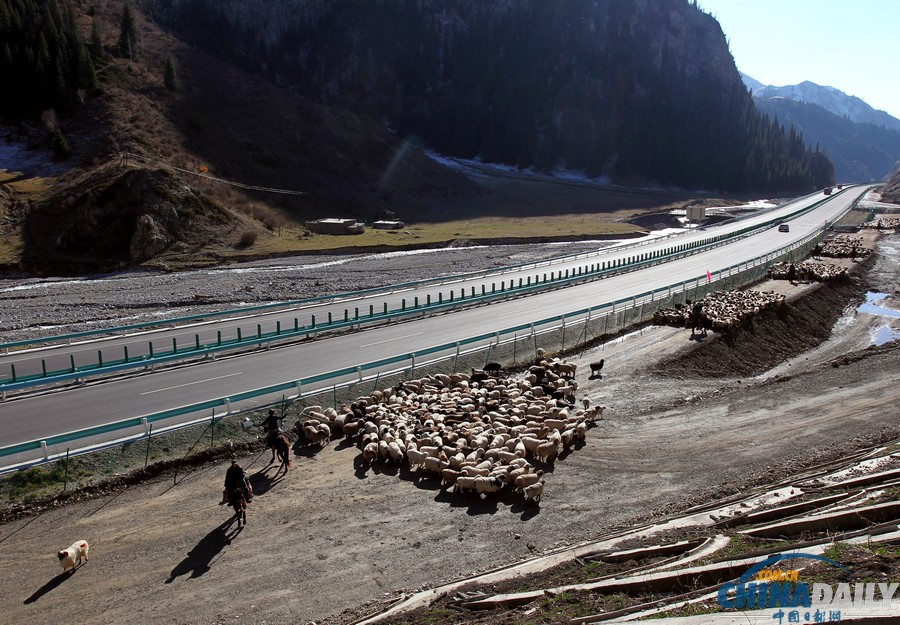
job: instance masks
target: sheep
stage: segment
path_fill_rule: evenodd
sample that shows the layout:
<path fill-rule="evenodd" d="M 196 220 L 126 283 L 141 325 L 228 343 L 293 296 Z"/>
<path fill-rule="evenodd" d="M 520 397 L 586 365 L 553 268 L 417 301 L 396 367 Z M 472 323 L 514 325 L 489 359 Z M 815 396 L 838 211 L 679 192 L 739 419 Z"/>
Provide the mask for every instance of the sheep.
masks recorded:
<path fill-rule="evenodd" d="M 423 463 L 423 468 L 428 472 L 440 474 L 445 469 L 449 468 L 449 462 L 442 459 L 428 456 Z"/>
<path fill-rule="evenodd" d="M 526 487 L 523 491 L 526 502 L 532 501 L 539 504 L 541 498 L 544 486 L 544 481 L 542 480 Z"/>
<path fill-rule="evenodd" d="M 377 458 L 378 452 L 378 444 L 375 442 L 371 442 L 366 444 L 362 451 L 362 455 L 363 459 L 367 464 L 371 465 L 373 461 Z"/>
<path fill-rule="evenodd" d="M 539 461 L 547 463 L 554 462 L 559 451 L 559 442 L 549 440 L 540 444 L 535 452 L 535 456 Z"/>
<path fill-rule="evenodd" d="M 475 477 L 458 476 L 454 485 L 454 492 L 473 492 L 475 489 Z"/>
<path fill-rule="evenodd" d="M 474 477 L 474 486 L 477 493 L 479 494 L 498 493 L 502 488 L 504 483 L 502 479 L 496 476 L 491 477 Z"/>
<path fill-rule="evenodd" d="M 441 471 L 441 481 L 442 485 L 447 486 L 455 486 L 457 479 L 464 475 L 459 471 L 457 471 L 451 468 L 446 468 Z"/>
<path fill-rule="evenodd" d="M 483 371 L 490 374 L 495 375 L 499 374 L 502 369 L 502 364 L 495 362 L 487 362 L 483 367 Z"/>
<path fill-rule="evenodd" d="M 604 359 L 600 359 L 599 361 L 590 363 L 589 368 L 590 366 L 591 372 L 591 377 L 599 376 L 602 377 L 600 373 L 604 365 Z"/>
<path fill-rule="evenodd" d="M 554 368 L 556 372 L 560 377 L 573 378 L 577 369 L 577 365 L 574 363 L 559 362 L 554 364 Z"/>
<path fill-rule="evenodd" d="M 601 405 L 596 405 L 585 411 L 583 416 L 586 423 L 592 424 L 601 418 L 604 410 L 605 410 L 605 406 Z"/>
<path fill-rule="evenodd" d="M 319 443 L 324 447 L 329 443 L 331 433 L 329 426 L 323 423 L 312 425 L 308 420 L 303 427 L 303 434 L 305 439 L 311 443 Z"/>
<path fill-rule="evenodd" d="M 416 469 L 424 465 L 425 461 L 429 456 L 425 453 L 424 453 L 411 447 L 406 450 L 407 458 L 411 469 Z"/>
<path fill-rule="evenodd" d="M 526 487 L 539 482 L 544 473 L 541 469 L 533 473 L 527 473 L 517 476 L 513 482 L 516 488 L 523 491 Z"/>

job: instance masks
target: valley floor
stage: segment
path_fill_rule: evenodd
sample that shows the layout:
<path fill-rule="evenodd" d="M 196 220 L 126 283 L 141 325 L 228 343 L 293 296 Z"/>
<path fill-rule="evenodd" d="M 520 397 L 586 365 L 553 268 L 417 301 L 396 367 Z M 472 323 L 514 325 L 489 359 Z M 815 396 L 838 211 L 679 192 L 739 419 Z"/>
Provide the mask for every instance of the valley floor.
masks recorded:
<path fill-rule="evenodd" d="M 41 625 L 76 619 L 81 625 L 133 622 L 154 624 L 348 623 L 377 610 L 399 596 L 607 534 L 611 530 L 670 515 L 693 504 L 775 482 L 807 465 L 838 457 L 867 444 L 900 437 L 900 348 L 897 341 L 873 349 L 872 336 L 885 324 L 897 332 L 899 320 L 853 312 L 867 289 L 889 294 L 883 304 L 896 310 L 899 244 L 896 236 L 882 239 L 875 262 L 857 268 L 854 279 L 842 285 L 761 284 L 758 288 L 788 291 L 792 313 L 834 329 L 817 347 L 794 341 L 793 317 L 770 316 L 726 342 L 712 335 L 702 342 L 690 341 L 690 330 L 650 326 L 568 358 L 579 363 L 579 393 L 608 406 L 603 420 L 588 432 L 586 445 L 559 459 L 548 473 L 541 506 L 524 506 L 519 497 L 480 499 L 452 496 L 435 482 L 402 469 L 359 466 L 357 448 L 336 442 L 315 453 L 304 447 L 287 476 L 274 480 L 275 468 L 264 466 L 269 454 L 243 458 L 257 490 L 245 528 L 237 534 L 228 523 L 231 511 L 218 505 L 225 464 L 208 465 L 173 480 L 171 475 L 105 496 L 30 515 L 1 526 L 0 607 L 6 621 Z M 91 541 L 91 560 L 71 576 L 60 576 L 55 552 L 78 539 Z M 602 378 L 589 379 L 588 361 L 605 358 Z M 740 362 L 753 361 L 757 371 L 747 372 Z M 711 376 L 711 363 L 727 363 Z"/>

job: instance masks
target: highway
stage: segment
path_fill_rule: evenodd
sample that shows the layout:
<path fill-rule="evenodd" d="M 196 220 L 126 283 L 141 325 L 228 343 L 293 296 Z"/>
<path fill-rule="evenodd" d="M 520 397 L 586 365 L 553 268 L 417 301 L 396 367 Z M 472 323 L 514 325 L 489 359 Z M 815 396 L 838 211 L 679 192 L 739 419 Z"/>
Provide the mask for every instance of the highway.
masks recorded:
<path fill-rule="evenodd" d="M 635 271 L 558 289 L 433 316 L 422 316 L 402 323 L 372 327 L 366 330 L 206 361 L 182 367 L 10 399 L 0 404 L 0 420 L 3 424 L 0 447 L 91 426 L 147 414 L 333 370 L 454 341 L 613 301 L 701 276 L 778 249 L 821 229 L 825 222 L 837 220 L 861 193 L 858 189 L 834 195 L 816 209 L 790 220 L 791 230 L 786 234 L 773 227 L 754 235 L 709 250 Z M 778 209 L 786 215 L 824 198 L 819 194 Z M 713 228 L 677 239 L 711 236 Z M 752 219 L 771 220 L 775 212 Z M 571 265 L 586 263 L 581 258 Z"/>
<path fill-rule="evenodd" d="M 187 358 L 191 350 L 226 345 L 237 340 L 284 332 L 277 340 L 283 341 L 294 330 L 314 327 L 323 328 L 329 319 L 336 321 L 373 318 L 376 322 L 388 310 L 394 315 L 402 309 L 408 310 L 427 303 L 460 301 L 463 294 L 469 298 L 506 288 L 520 280 L 531 283 L 586 271 L 602 262 L 610 265 L 637 254 L 645 254 L 721 234 L 725 234 L 792 214 L 824 198 L 821 191 L 760 215 L 663 239 L 654 239 L 635 244 L 605 248 L 593 253 L 504 270 L 477 274 L 459 279 L 450 279 L 440 283 L 399 288 L 355 297 L 341 297 L 260 311 L 233 314 L 229 317 L 119 336 L 85 338 L 71 345 L 63 343 L 0 355 L 0 380 L 21 379 L 47 372 L 70 371 L 128 359 L 138 361 L 148 356 L 179 352 Z M 850 196 L 853 192 L 847 189 L 834 198 Z"/>

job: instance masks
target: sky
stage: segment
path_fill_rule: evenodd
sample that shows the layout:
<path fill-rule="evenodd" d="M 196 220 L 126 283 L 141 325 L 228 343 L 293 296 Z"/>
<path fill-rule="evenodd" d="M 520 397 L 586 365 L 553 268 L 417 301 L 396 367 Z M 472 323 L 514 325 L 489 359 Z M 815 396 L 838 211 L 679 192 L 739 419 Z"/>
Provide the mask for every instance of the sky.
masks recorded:
<path fill-rule="evenodd" d="M 697 0 L 698 6 L 718 20 L 726 36 L 738 70 L 766 85 L 782 86 L 796 84 L 806 80 L 825 86 L 831 86 L 863 100 L 871 106 L 900 119 L 900 0 Z"/>

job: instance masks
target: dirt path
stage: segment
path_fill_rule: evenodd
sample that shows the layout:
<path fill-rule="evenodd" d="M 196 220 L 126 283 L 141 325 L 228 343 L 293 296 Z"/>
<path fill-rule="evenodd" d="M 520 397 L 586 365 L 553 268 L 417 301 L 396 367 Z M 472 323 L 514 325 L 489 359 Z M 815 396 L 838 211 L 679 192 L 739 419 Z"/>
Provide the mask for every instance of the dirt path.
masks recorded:
<path fill-rule="evenodd" d="M 337 443 L 296 459 L 289 476 L 271 483 L 275 469 L 263 470 L 268 452 L 250 467 L 258 495 L 250 507 L 247 527 L 237 535 L 226 523 L 230 512 L 217 504 L 225 465 L 206 466 L 174 482 L 171 476 L 100 499 L 84 501 L 0 526 L 0 573 L 7 581 L 0 589 L 4 621 L 39 625 L 63 622 L 173 624 L 348 622 L 400 594 L 520 560 L 552 548 L 591 539 L 614 527 L 679 509 L 693 502 L 781 478 L 797 467 L 856 446 L 860 439 L 900 428 L 900 347 L 864 350 L 882 319 L 859 314 L 844 318 L 830 339 L 817 349 L 791 352 L 791 319 L 773 319 L 738 338 L 733 347 L 712 339 L 697 347 L 684 329 L 651 327 L 576 356 L 581 365 L 602 356 L 607 360 L 602 379 L 589 380 L 586 365 L 579 368 L 580 392 L 608 405 L 604 421 L 589 431 L 585 446 L 560 459 L 549 476 L 541 507 L 525 506 L 514 496 L 485 501 L 455 497 L 405 470 L 363 469 L 356 465 L 357 449 Z M 696 377 L 691 372 L 711 360 L 722 363 L 736 348 L 755 358 L 766 349 L 771 363 L 760 371 L 720 377 Z M 73 575 L 59 578 L 55 552 L 80 538 L 91 542 L 91 560 Z M 830 326 L 843 306 L 829 289 L 810 289 L 804 305 L 790 304 L 797 314 L 818 311 Z M 869 274 L 874 288 L 893 289 L 897 282 L 896 259 L 889 252 Z M 844 288 L 842 297 L 867 289 L 860 281 Z"/>

